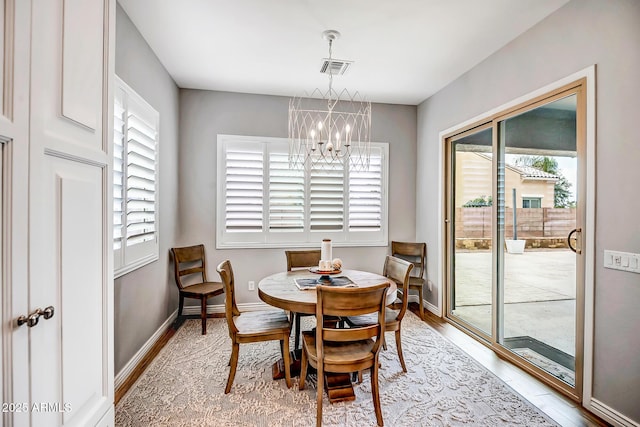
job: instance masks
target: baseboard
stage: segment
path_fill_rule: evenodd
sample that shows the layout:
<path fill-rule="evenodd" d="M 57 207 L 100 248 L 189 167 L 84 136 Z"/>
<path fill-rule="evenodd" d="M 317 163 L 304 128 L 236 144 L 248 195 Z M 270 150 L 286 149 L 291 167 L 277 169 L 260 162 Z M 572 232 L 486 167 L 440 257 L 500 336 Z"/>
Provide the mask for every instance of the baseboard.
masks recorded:
<path fill-rule="evenodd" d="M 592 398 L 591 397 L 588 409 L 594 414 L 600 417 L 606 421 L 616 426 L 627 427 L 640 427 L 640 423 L 631 419 L 620 413 L 614 409 L 596 399 Z"/>
<path fill-rule="evenodd" d="M 436 315 L 436 316 L 441 317 L 440 309 L 435 305 L 429 302 L 430 301 L 423 300 L 424 307 L 429 311 Z M 408 302 L 412 302 L 418 304 L 419 302 L 419 296 L 414 294 L 410 294 L 409 297 Z"/>
<path fill-rule="evenodd" d="M 177 309 L 168 318 L 145 343 L 118 373 L 115 377 L 114 382 L 114 388 L 117 389 L 129 378 L 134 369 L 138 366 L 149 351 L 164 334 L 177 317 Z"/>
<path fill-rule="evenodd" d="M 435 305 L 427 301 L 424 301 L 425 306 L 428 310 L 434 314 L 439 317 L 442 317 L 442 314 L 439 308 Z"/>

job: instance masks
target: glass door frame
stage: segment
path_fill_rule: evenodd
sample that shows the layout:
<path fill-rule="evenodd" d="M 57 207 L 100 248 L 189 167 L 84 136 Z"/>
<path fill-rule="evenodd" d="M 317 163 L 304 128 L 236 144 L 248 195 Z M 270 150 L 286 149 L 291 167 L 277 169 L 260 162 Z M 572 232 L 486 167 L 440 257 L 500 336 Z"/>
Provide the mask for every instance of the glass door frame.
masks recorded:
<path fill-rule="evenodd" d="M 451 321 L 455 317 L 452 313 L 452 302 L 455 290 L 450 284 L 455 282 L 455 237 L 454 222 L 449 219 L 455 218 L 455 186 L 451 184 L 455 183 L 455 170 L 453 146 L 455 142 L 469 136 L 492 128 L 492 139 L 496 137 L 492 121 L 482 123 L 476 123 L 451 136 L 446 139 L 445 182 L 445 217 L 446 229 L 445 233 L 446 245 L 445 265 L 444 308 L 444 318 Z M 492 303 L 491 335 L 460 318 L 455 318 L 454 322 L 459 324 L 486 343 L 490 344 L 496 332 L 495 312 L 494 304 Z M 492 165 L 492 178 L 491 189 L 496 187 L 494 167 Z M 495 227 L 493 220 L 495 213 L 492 208 L 492 241 L 495 241 L 494 231 Z M 495 286 L 495 266 L 492 266 L 492 291 Z M 492 149 L 495 144 L 492 140 Z"/>
<path fill-rule="evenodd" d="M 587 148 L 587 119 L 593 120 L 587 112 L 587 77 L 581 78 L 505 109 L 489 115 L 483 119 L 441 136 L 444 143 L 444 185 L 443 210 L 445 217 L 444 231 L 443 294 L 444 319 L 477 339 L 492 349 L 498 354 L 574 400 L 582 401 L 585 388 L 585 352 L 591 349 L 592 342 L 585 346 L 585 330 L 592 330 L 592 313 L 589 314 L 589 324 L 585 320 L 585 288 L 587 284 L 587 268 L 586 255 L 594 256 L 589 252 L 591 236 L 584 234 L 594 231 L 588 227 L 587 214 L 590 210 L 587 204 L 587 192 L 590 178 L 586 176 L 589 171 L 587 156 L 594 156 Z M 583 253 L 576 256 L 576 275 L 575 386 L 573 387 L 534 365 L 526 362 L 499 343 L 501 330 L 504 322 L 502 306 L 503 293 L 499 286 L 503 282 L 504 253 L 501 249 L 504 244 L 504 235 L 498 228 L 498 163 L 501 159 L 499 139 L 499 124 L 505 120 L 557 100 L 576 94 L 576 147 L 579 173 L 577 187 L 576 227 L 582 230 L 578 240 Z M 492 321 L 490 336 L 452 314 L 452 290 L 455 278 L 455 231 L 451 219 L 455 217 L 455 172 L 453 147 L 456 140 L 492 127 L 492 197 L 494 201 L 492 205 Z M 590 390 L 586 390 L 587 398 L 590 398 Z M 589 387 L 591 379 L 587 378 Z M 588 366 L 592 363 L 590 358 Z"/>

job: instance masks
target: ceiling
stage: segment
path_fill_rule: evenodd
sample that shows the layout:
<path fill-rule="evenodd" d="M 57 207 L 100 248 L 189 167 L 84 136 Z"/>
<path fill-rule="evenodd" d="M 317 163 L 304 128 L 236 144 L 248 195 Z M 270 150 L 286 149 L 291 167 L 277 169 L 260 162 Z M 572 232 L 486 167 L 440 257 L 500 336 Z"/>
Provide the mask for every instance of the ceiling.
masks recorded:
<path fill-rule="evenodd" d="M 179 87 L 187 88 L 288 96 L 301 95 L 318 87 L 325 91 L 328 86 L 328 76 L 319 72 L 323 57 L 328 58 L 328 43 L 322 37 L 322 31 L 330 29 L 339 31 L 342 35 L 333 45 L 333 58 L 355 61 L 346 75 L 334 77 L 334 88 L 358 91 L 369 100 L 375 102 L 416 105 L 435 93 L 569 1 L 566 0 L 246 0 L 118 0 L 123 8 Z"/>

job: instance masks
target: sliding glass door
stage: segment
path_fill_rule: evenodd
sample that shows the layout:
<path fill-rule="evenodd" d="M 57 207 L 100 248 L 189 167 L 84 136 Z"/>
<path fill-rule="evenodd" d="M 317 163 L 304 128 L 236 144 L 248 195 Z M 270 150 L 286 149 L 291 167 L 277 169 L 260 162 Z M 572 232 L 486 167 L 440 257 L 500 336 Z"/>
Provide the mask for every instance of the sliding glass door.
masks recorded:
<path fill-rule="evenodd" d="M 580 191 L 582 176 L 584 131 L 582 85 L 576 84 L 494 116 L 488 121 L 447 138 L 447 274 L 446 315 L 453 322 L 492 346 L 497 352 L 576 399 L 580 399 L 581 381 L 583 313 L 582 306 L 584 279 L 579 272 L 584 270 L 581 250 L 583 215 Z"/>
<path fill-rule="evenodd" d="M 569 234 L 577 228 L 576 207 L 578 199 L 575 189 L 577 180 L 576 93 L 515 114 L 498 122 L 499 148 L 498 172 L 499 210 L 499 238 L 505 249 L 499 253 L 498 303 L 500 315 L 497 342 L 516 355 L 570 386 L 575 388 L 577 265 L 577 254 L 569 245 Z"/>
<path fill-rule="evenodd" d="M 453 185 L 451 196 L 452 210 L 452 236 L 451 249 L 453 253 L 450 273 L 453 286 L 450 287 L 450 304 L 451 314 L 475 332 L 486 337 L 491 336 L 493 308 L 492 299 L 492 286 L 493 266 L 492 259 L 493 237 L 492 212 L 493 176 L 492 153 L 492 126 L 486 125 L 452 138 L 450 147 L 451 151 L 450 157 Z"/>

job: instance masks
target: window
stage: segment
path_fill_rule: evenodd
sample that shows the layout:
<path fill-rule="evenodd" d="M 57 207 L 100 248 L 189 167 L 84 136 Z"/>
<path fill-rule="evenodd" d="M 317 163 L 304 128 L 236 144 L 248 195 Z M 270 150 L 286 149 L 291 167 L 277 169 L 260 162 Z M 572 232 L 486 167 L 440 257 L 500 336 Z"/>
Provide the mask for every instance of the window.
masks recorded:
<path fill-rule="evenodd" d="M 114 99 L 114 123 L 113 228 L 114 276 L 118 277 L 142 266 L 158 259 L 158 240 L 157 157 L 158 132 L 159 124 L 159 114 L 126 84 L 116 76 L 116 83 Z"/>
<path fill-rule="evenodd" d="M 522 207 L 525 208 L 541 208 L 541 198 L 539 197 L 523 197 L 522 200 Z"/>
<path fill-rule="evenodd" d="M 387 189 L 388 143 L 371 143 L 371 165 L 369 171 L 356 171 L 340 163 L 320 168 L 290 169 L 288 157 L 288 139 L 276 138 L 218 135 L 217 148 L 218 163 L 217 226 L 217 248 L 274 247 L 317 247 L 321 239 L 330 238 L 336 246 L 386 246 L 388 242 L 387 229 Z"/>

